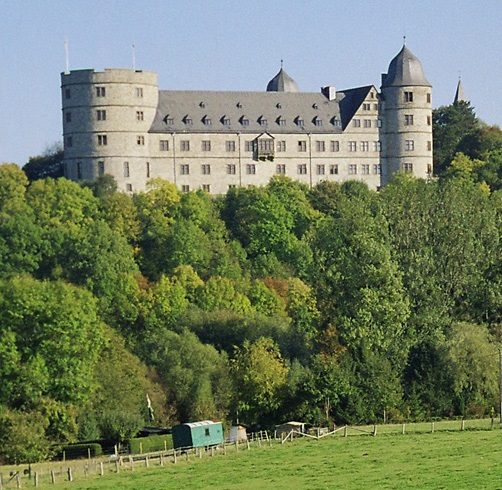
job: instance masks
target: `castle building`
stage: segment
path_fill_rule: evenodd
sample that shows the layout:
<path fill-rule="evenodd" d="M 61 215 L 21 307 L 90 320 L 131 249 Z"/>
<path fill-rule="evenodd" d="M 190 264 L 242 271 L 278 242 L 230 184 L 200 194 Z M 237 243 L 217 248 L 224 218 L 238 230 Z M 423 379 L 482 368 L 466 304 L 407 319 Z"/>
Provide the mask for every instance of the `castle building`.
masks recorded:
<path fill-rule="evenodd" d="M 143 191 L 149 178 L 161 177 L 174 183 L 182 191 L 202 189 L 214 194 L 222 194 L 232 187 L 266 184 L 273 175 L 285 175 L 311 186 L 325 180 L 331 181 L 362 180 L 372 189 L 380 189 L 397 171 L 406 172 L 425 179 L 432 175 L 432 132 L 431 87 L 425 76 L 421 63 L 404 45 L 382 76 L 381 91 L 372 85 L 338 91 L 332 86 L 324 86 L 319 93 L 303 92 L 282 67 L 263 92 L 159 90 L 155 73 L 128 69 L 78 70 L 61 74 L 65 175 L 72 180 L 91 180 L 108 173 L 116 179 L 119 189 L 128 192 Z"/>

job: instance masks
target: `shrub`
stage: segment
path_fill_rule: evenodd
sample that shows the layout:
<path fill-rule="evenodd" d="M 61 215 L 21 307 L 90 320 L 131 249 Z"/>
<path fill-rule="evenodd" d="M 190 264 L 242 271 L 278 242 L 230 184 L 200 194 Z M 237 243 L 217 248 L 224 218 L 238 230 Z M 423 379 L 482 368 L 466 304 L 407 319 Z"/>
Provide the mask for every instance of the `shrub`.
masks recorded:
<path fill-rule="evenodd" d="M 64 450 L 66 460 L 67 459 L 75 459 L 85 457 L 86 459 L 89 455 L 89 449 L 90 451 L 90 456 L 93 457 L 99 456 L 103 454 L 102 446 L 97 443 L 82 443 L 80 444 L 73 444 L 67 445 L 62 447 L 60 453 L 62 455 Z"/>
<path fill-rule="evenodd" d="M 139 438 L 133 438 L 128 441 L 131 453 L 146 453 L 151 452 L 160 451 L 165 449 L 165 441 L 167 444 L 167 449 L 173 448 L 172 435 L 168 434 L 161 435 L 157 435 Z"/>

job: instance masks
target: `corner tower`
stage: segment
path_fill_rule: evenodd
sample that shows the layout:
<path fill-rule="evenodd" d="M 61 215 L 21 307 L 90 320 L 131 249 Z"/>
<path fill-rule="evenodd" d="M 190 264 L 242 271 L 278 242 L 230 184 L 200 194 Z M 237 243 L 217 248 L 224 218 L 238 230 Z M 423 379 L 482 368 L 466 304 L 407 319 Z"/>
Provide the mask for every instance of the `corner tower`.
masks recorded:
<path fill-rule="evenodd" d="M 387 183 L 393 174 L 399 171 L 412 174 L 421 178 L 428 178 L 432 176 L 432 122 L 431 85 L 426 78 L 421 63 L 405 45 L 390 63 L 387 74 L 383 74 L 381 92 L 384 100 L 383 117 L 383 149 L 382 184 Z"/>
<path fill-rule="evenodd" d="M 154 119 L 158 101 L 157 74 L 150 72 L 121 69 L 105 69 L 102 73 L 91 70 L 78 70 L 60 74 L 61 78 L 65 176 L 73 180 L 92 180 L 104 174 L 114 175 L 120 190 L 131 192 L 144 189 L 146 182 L 150 175 L 150 166 L 149 129 Z"/>

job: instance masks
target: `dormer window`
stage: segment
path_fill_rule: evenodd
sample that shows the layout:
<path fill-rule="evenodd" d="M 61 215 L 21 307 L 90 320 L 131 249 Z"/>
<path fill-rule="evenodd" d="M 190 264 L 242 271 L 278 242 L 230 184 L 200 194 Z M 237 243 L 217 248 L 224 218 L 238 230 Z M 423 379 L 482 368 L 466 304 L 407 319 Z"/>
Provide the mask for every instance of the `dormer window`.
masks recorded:
<path fill-rule="evenodd" d="M 331 124 L 336 127 L 340 127 L 341 126 L 341 122 L 335 115 L 331 120 Z"/>
<path fill-rule="evenodd" d="M 246 116 L 242 116 L 240 119 L 240 122 L 242 126 L 249 126 L 249 120 Z"/>
<path fill-rule="evenodd" d="M 304 121 L 302 117 L 298 116 L 295 120 L 295 124 L 300 127 L 304 127 Z"/>
<path fill-rule="evenodd" d="M 193 123 L 193 122 L 192 118 L 188 115 L 187 115 L 183 118 L 183 122 L 187 125 L 192 125 Z"/>
<path fill-rule="evenodd" d="M 210 126 L 212 125 L 212 121 L 211 118 L 206 115 L 202 118 L 203 125 L 204 124 L 206 126 Z"/>
<path fill-rule="evenodd" d="M 222 124 L 225 126 L 230 126 L 230 124 L 231 122 L 229 117 L 225 116 L 224 115 L 221 119 Z"/>
<path fill-rule="evenodd" d="M 317 102 L 316 104 L 315 102 L 312 106 L 312 108 L 317 110 L 318 108 Z"/>
<path fill-rule="evenodd" d="M 237 102 L 236 107 L 238 108 L 242 108 L 242 104 L 239 102 Z"/>
<path fill-rule="evenodd" d="M 322 126 L 322 119 L 321 119 L 317 116 L 315 117 L 314 117 L 312 121 L 315 126 L 320 127 Z"/>
<path fill-rule="evenodd" d="M 276 109 L 277 107 L 278 109 L 282 108 L 282 107 L 281 103 L 277 103 L 276 105 Z"/>
<path fill-rule="evenodd" d="M 203 108 L 205 107 L 205 102 L 203 101 L 202 100 L 199 104 L 200 107 Z"/>
<path fill-rule="evenodd" d="M 268 122 L 266 118 L 262 116 L 260 116 L 258 120 L 258 124 L 259 122 L 260 126 L 265 127 L 268 125 Z"/>
<path fill-rule="evenodd" d="M 285 126 L 286 124 L 286 120 L 283 116 L 279 116 L 276 120 L 277 124 L 280 126 Z"/>
<path fill-rule="evenodd" d="M 164 121 L 166 125 L 173 125 L 174 123 L 174 118 L 172 116 L 168 115 L 166 115 L 163 120 Z"/>

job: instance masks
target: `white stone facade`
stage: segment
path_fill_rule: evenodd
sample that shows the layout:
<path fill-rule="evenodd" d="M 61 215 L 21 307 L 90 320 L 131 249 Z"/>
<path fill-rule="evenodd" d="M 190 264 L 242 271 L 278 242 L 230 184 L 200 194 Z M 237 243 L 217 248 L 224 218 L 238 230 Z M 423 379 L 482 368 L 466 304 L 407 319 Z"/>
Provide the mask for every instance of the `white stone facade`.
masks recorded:
<path fill-rule="evenodd" d="M 425 179 L 431 176 L 432 164 L 431 88 L 425 78 L 416 85 L 402 85 L 410 81 L 394 76 L 390 83 L 383 83 L 381 93 L 373 86 L 337 92 L 331 86 L 318 94 L 296 92 L 296 88 L 289 93 L 191 92 L 159 91 L 156 73 L 121 69 L 108 69 L 103 72 L 80 70 L 62 74 L 62 96 L 65 176 L 74 180 L 90 180 L 107 173 L 115 178 L 121 190 L 128 192 L 143 191 L 149 178 L 161 177 L 174 183 L 182 191 L 203 189 L 213 194 L 224 194 L 231 186 L 265 185 L 274 175 L 282 174 L 312 186 L 324 180 L 332 181 L 361 180 L 374 190 L 384 185 L 395 172 L 404 171 Z M 389 66 L 389 77 L 396 59 L 402 55 L 403 49 Z"/>

